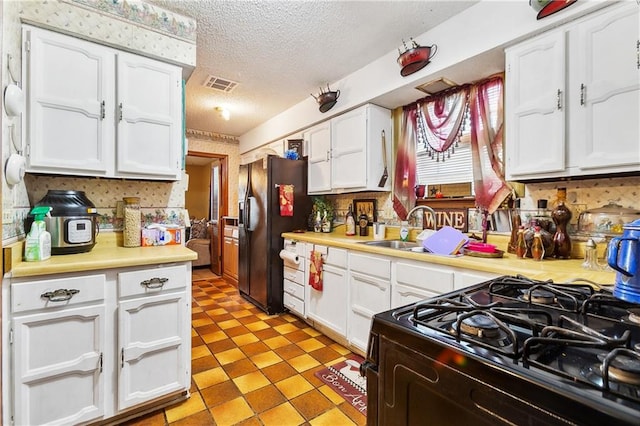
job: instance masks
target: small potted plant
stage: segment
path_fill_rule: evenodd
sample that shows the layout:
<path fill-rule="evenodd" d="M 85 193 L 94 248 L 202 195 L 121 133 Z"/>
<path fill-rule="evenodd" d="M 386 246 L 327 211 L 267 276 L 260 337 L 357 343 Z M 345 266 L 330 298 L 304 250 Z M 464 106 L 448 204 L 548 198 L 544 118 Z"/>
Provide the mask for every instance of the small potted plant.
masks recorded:
<path fill-rule="evenodd" d="M 321 227 L 323 232 L 331 232 L 333 224 L 334 216 L 334 209 L 332 203 L 328 200 L 323 197 L 313 197 L 313 204 L 311 213 L 309 217 L 308 224 L 308 230 L 314 230 L 314 222 L 319 213 L 322 221 L 325 222 L 325 226 Z"/>

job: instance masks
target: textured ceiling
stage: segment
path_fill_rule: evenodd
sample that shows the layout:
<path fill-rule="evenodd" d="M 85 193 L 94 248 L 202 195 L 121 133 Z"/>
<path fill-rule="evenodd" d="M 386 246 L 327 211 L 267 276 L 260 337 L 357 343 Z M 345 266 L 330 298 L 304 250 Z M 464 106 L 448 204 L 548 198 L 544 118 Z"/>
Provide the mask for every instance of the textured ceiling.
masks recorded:
<path fill-rule="evenodd" d="M 292 1 L 148 0 L 148 2 L 197 20 L 197 65 L 186 86 L 186 128 L 235 136 L 239 136 L 319 91 L 319 87 L 338 80 L 401 46 L 402 41 L 419 35 L 477 2 L 473 1 L 397 1 Z M 202 87 L 210 75 L 235 81 L 239 84 L 230 94 Z M 231 115 L 230 121 L 223 120 L 213 109 L 218 106 L 229 108 Z"/>

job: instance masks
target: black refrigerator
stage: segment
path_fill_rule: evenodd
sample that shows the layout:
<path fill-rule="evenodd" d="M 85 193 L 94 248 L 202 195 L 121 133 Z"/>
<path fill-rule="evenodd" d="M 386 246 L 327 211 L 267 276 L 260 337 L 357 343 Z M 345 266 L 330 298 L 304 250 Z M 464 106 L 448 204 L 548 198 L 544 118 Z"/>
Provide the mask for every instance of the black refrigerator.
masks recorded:
<path fill-rule="evenodd" d="M 307 193 L 307 160 L 292 160 L 271 155 L 249 164 L 240 166 L 239 179 L 239 250 L 238 287 L 241 295 L 269 314 L 284 312 L 283 299 L 283 260 L 278 256 L 283 247 L 283 239 L 280 233 L 307 229 L 308 218 L 311 212 L 312 202 Z M 294 186 L 293 199 L 293 216 L 280 216 L 280 185 L 290 184 Z"/>

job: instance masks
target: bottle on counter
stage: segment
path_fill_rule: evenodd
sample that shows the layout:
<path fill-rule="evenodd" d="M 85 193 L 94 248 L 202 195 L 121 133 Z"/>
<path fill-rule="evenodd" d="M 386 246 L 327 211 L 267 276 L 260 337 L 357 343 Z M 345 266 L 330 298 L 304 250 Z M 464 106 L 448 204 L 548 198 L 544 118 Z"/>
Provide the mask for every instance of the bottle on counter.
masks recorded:
<path fill-rule="evenodd" d="M 525 228 L 521 224 L 517 231 L 517 242 L 515 248 L 515 252 L 518 258 L 524 258 L 527 253 L 527 246 L 525 238 Z"/>
<path fill-rule="evenodd" d="M 359 231 L 359 235 L 362 236 L 368 236 L 368 216 L 364 213 L 362 213 L 359 217 L 358 221 Z"/>
<path fill-rule="evenodd" d="M 551 215 L 556 226 L 556 230 L 553 237 L 554 251 L 554 257 L 562 259 L 569 259 L 571 256 L 571 242 L 567 230 L 567 226 L 571 219 L 572 214 L 569 208 L 565 205 L 566 197 L 566 188 L 558 188 L 557 194 L 558 200 L 558 204 L 551 213 Z"/>
<path fill-rule="evenodd" d="M 589 238 L 585 246 L 585 257 L 581 267 L 588 270 L 599 270 L 601 269 L 597 259 L 597 246 L 593 239 Z"/>
<path fill-rule="evenodd" d="M 402 221 L 401 224 L 400 235 L 400 239 L 403 241 L 407 241 L 408 239 L 409 232 L 408 225 L 408 221 Z"/>
<path fill-rule="evenodd" d="M 316 212 L 316 216 L 314 222 L 314 232 L 318 232 L 318 233 L 322 231 L 322 223 L 321 214 L 319 210 Z"/>
<path fill-rule="evenodd" d="M 510 253 L 516 253 L 517 249 L 518 239 L 518 235 L 520 227 L 522 223 L 520 212 L 520 199 L 515 199 L 513 208 L 511 212 L 511 231 L 510 240 L 507 247 L 507 251 Z"/>
<path fill-rule="evenodd" d="M 124 247 L 141 247 L 141 222 L 140 199 L 139 197 L 124 197 L 124 214 L 123 237 L 123 243 Z"/>
<path fill-rule="evenodd" d="M 541 227 L 537 226 L 535 229 L 532 243 L 531 248 L 531 252 L 533 259 L 539 261 L 543 259 L 545 254 L 545 250 L 541 232 Z"/>
<path fill-rule="evenodd" d="M 345 234 L 348 236 L 352 236 L 356 234 L 355 229 L 356 225 L 355 224 L 355 220 L 351 205 L 349 205 L 349 209 L 346 216 L 345 223 Z"/>
<path fill-rule="evenodd" d="M 322 220 L 322 229 L 321 229 L 323 233 L 330 233 L 331 231 L 331 222 L 328 220 L 327 213 L 325 210 Z"/>

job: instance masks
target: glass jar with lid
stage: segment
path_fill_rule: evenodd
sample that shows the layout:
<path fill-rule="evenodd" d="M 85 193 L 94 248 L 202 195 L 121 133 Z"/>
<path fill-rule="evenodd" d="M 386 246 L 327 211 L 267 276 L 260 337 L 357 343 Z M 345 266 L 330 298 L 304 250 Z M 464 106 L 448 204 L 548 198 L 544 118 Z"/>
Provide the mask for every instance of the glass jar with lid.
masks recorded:
<path fill-rule="evenodd" d="M 141 222 L 140 199 L 139 197 L 124 197 L 124 210 L 123 237 L 123 243 L 124 247 L 139 247 L 141 244 Z"/>

